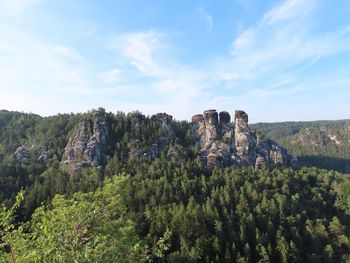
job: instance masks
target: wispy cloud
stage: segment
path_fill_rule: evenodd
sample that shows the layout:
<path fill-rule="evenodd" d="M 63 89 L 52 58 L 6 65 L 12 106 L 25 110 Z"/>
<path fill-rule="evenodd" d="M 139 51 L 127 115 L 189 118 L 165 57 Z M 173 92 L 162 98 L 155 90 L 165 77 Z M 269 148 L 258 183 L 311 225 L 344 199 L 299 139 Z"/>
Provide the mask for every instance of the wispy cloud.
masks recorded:
<path fill-rule="evenodd" d="M 250 80 L 258 81 L 266 76 L 270 76 L 270 85 L 272 85 L 280 75 L 290 75 L 291 78 L 305 69 L 311 66 L 322 58 L 344 50 L 349 50 L 349 30 L 347 27 L 333 32 L 315 35 L 312 31 L 315 22 L 312 15 L 315 5 L 314 1 L 296 0 L 287 0 L 266 13 L 255 27 L 248 28 L 238 35 L 233 42 L 231 53 L 232 59 L 223 67 L 230 68 L 230 71 L 226 71 L 225 76 L 232 76 L 231 85 L 237 84 L 242 85 L 247 75 L 251 77 Z"/>
<path fill-rule="evenodd" d="M 121 74 L 121 70 L 117 68 L 114 68 L 114 69 L 104 72 L 100 73 L 98 76 L 101 80 L 107 83 L 114 83 L 118 82 L 119 78 L 119 77 Z"/>
<path fill-rule="evenodd" d="M 272 25 L 278 22 L 281 22 L 285 20 L 300 18 L 307 16 L 308 16 L 313 9 L 315 4 L 315 0 L 287 0 L 268 11 L 263 17 L 262 22 L 267 24 Z"/>
<path fill-rule="evenodd" d="M 78 52 L 71 48 L 63 45 L 54 45 L 50 47 L 53 53 L 57 54 L 59 56 L 71 59 L 80 59 L 81 57 Z"/>
<path fill-rule="evenodd" d="M 162 108 L 169 108 L 171 112 L 176 113 L 178 116 L 185 117 L 185 114 L 190 114 L 191 106 L 194 98 L 201 93 L 203 86 L 203 81 L 204 75 L 199 71 L 189 66 L 183 64 L 176 60 L 172 53 L 172 46 L 163 39 L 163 34 L 153 31 L 146 31 L 144 32 L 137 32 L 120 35 L 113 39 L 111 46 L 118 49 L 119 59 L 123 59 L 124 63 L 133 65 L 137 73 L 151 78 L 143 82 L 143 89 L 148 91 L 144 101 L 154 101 L 149 103 L 139 104 L 147 109 L 156 107 L 152 104 L 156 102 L 159 110 Z M 181 102 L 181 108 L 177 107 Z M 135 74 L 131 77 L 135 78 Z"/>
<path fill-rule="evenodd" d="M 154 31 L 148 31 L 144 32 L 140 32 L 130 33 L 118 36 L 112 41 L 113 43 L 112 45 L 120 49 L 123 56 L 130 60 L 130 63 L 134 65 L 139 71 L 149 76 L 156 77 L 161 77 L 167 74 L 166 70 L 158 64 L 156 56 L 161 51 L 162 47 L 160 39 L 161 38 L 161 34 Z"/>
<path fill-rule="evenodd" d="M 0 105 L 13 110 L 20 105 L 26 105 L 25 109 L 47 114 L 62 111 L 85 110 L 93 105 L 111 106 L 126 111 L 138 109 L 149 115 L 158 111 L 166 111 L 178 118 L 188 118 L 193 114 L 206 108 L 229 109 L 242 108 L 254 114 L 259 110 L 281 106 L 282 102 L 298 94 L 310 92 L 310 86 L 326 90 L 325 83 L 344 86 L 347 82 L 332 82 L 332 78 L 343 79 L 347 76 L 347 72 L 340 72 L 335 78 L 329 68 L 316 76 L 312 69 L 322 65 L 325 60 L 346 52 L 350 51 L 350 27 L 342 23 L 337 27 L 330 25 L 325 29 L 320 30 L 321 25 L 316 16 L 321 4 L 315 0 L 284 0 L 261 15 L 254 25 L 244 28 L 228 43 L 224 43 L 228 48 L 217 51 L 216 56 L 208 55 L 200 65 L 187 58 L 179 56 L 179 50 L 185 49 L 181 42 L 176 42 L 178 36 L 172 28 L 149 27 L 138 31 L 119 31 L 113 36 L 111 32 L 101 34 L 99 26 L 93 24 L 93 44 L 79 51 L 79 39 L 61 42 L 38 37 L 22 23 L 14 23 L 13 27 L 5 23 L 0 23 L 0 92 L 7 95 L 0 96 Z M 19 14 L 43 0 L 0 0 L 0 14 L 14 15 Z M 214 22 L 209 9 L 191 7 L 197 20 L 201 19 L 207 30 L 212 30 L 213 36 L 219 26 L 220 20 Z M 244 4 L 248 1 L 235 0 Z M 67 109 L 61 109 L 63 104 Z M 108 42 L 107 49 L 104 43 Z"/>
<path fill-rule="evenodd" d="M 205 11 L 202 7 L 200 7 L 196 9 L 197 12 L 201 18 L 205 21 L 208 28 L 208 29 L 212 29 L 213 27 L 213 19 L 212 15 L 211 15 Z"/>
<path fill-rule="evenodd" d="M 303 71 L 308 70 L 325 58 L 334 54 L 350 49 L 350 30 L 346 27 L 324 33 L 314 34 L 315 20 L 313 16 L 318 3 L 313 0 L 286 0 L 263 14 L 257 24 L 242 31 L 232 42 L 232 49 L 227 51 L 227 55 L 219 59 L 215 58 L 206 64 L 195 68 L 180 62 L 173 56 L 171 45 L 164 40 L 164 33 L 149 31 L 130 33 L 116 37 L 117 45 L 121 51 L 121 55 L 126 61 L 134 66 L 138 73 L 153 78 L 144 83 L 144 88 L 149 91 L 154 100 L 160 99 L 157 103 L 163 107 L 170 106 L 176 109 L 180 116 L 187 114 L 197 106 L 202 107 L 232 107 L 236 106 L 252 110 L 284 96 L 300 93 L 308 88 L 304 85 L 299 85 Z M 212 18 L 200 7 L 197 11 L 201 16 L 208 18 L 208 24 L 212 26 Z M 226 87 L 226 92 L 218 92 L 218 87 L 222 91 L 222 86 Z M 181 110 L 176 106 L 181 102 Z"/>

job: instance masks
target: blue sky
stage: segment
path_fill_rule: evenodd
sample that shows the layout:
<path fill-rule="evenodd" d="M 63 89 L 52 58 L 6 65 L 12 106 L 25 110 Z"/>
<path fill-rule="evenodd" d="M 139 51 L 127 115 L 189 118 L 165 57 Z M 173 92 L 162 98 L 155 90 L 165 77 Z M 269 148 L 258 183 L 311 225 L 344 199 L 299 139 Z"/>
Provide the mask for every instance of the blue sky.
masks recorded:
<path fill-rule="evenodd" d="M 87 0 L 0 0 L 0 108 L 49 115 L 66 112 L 80 112 L 101 106 L 112 112 L 140 110 L 145 114 L 164 112 L 171 114 L 177 119 L 190 119 L 192 115 L 207 109 L 227 110 L 232 114 L 235 109 L 243 109 L 250 115 L 250 122 L 267 121 L 336 119 L 350 118 L 350 0 L 274 0 L 270 1 L 254 0 L 184 0 L 180 1 L 160 0 L 97 1 Z"/>

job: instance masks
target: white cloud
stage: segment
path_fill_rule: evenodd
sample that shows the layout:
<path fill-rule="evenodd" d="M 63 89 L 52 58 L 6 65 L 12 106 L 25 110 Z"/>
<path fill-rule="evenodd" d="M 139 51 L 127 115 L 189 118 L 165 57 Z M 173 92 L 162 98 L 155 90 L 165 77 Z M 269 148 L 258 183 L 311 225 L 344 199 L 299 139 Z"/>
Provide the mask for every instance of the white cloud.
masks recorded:
<path fill-rule="evenodd" d="M 267 23 L 271 25 L 276 23 L 278 22 L 282 22 L 283 20 L 294 19 L 302 17 L 309 14 L 312 9 L 313 9 L 315 0 L 286 0 L 281 4 L 273 8 L 268 12 L 263 17 L 262 21 Z"/>
<path fill-rule="evenodd" d="M 71 59 L 80 59 L 81 57 L 75 50 L 66 46 L 62 45 L 53 45 L 55 46 L 51 46 L 51 50 L 56 54 L 60 56 L 65 57 Z"/>
<path fill-rule="evenodd" d="M 205 21 L 208 28 L 208 29 L 212 29 L 213 27 L 213 20 L 212 16 L 205 11 L 202 7 L 200 7 L 196 9 L 197 12 L 204 20 Z"/>
<path fill-rule="evenodd" d="M 114 83 L 118 82 L 119 78 L 121 74 L 121 70 L 117 68 L 114 68 L 114 69 L 104 72 L 100 73 L 98 76 L 101 80 L 107 83 Z"/>
<path fill-rule="evenodd" d="M 244 31 L 234 40 L 233 47 L 233 51 L 240 49 L 249 49 L 252 42 L 253 44 L 254 42 L 255 34 L 256 34 L 254 29 L 248 29 Z"/>
<path fill-rule="evenodd" d="M 349 28 L 344 28 L 333 32 L 313 35 L 312 30 L 315 22 L 312 16 L 313 8 L 313 1 L 293 0 L 287 0 L 280 5 L 267 12 L 257 26 L 248 28 L 237 36 L 233 43 L 233 47 L 231 51 L 232 58 L 218 67 L 227 68 L 221 70 L 223 76 L 229 76 L 225 79 L 230 81 L 232 86 L 245 84 L 244 81 L 258 81 L 266 76 L 270 76 L 270 86 L 280 75 L 291 75 L 290 78 L 308 68 L 323 58 L 345 50 L 350 50 L 350 33 Z M 303 19 L 299 18 L 303 15 Z"/>
<path fill-rule="evenodd" d="M 88 73 L 86 63 L 76 51 L 72 48 L 60 45 L 53 45 L 42 40 L 18 28 L 1 25 L 0 30 L 2 37 L 2 43 L 6 43 L 1 50 L 7 50 L 5 55 L 1 54 L 0 67 L 0 102 L 0 106 L 10 109 L 31 111 L 45 115 L 60 112 L 66 109 L 69 111 L 78 110 L 81 105 L 85 101 L 75 101 L 68 105 L 68 101 L 73 100 L 82 94 L 87 94 L 93 90 Z"/>
<path fill-rule="evenodd" d="M 184 117 L 184 112 L 189 112 L 193 106 L 193 102 L 207 84 L 205 83 L 206 75 L 199 70 L 192 68 L 177 61 L 173 56 L 171 47 L 162 37 L 161 33 L 153 31 L 145 31 L 125 34 L 114 38 L 112 46 L 118 48 L 120 57 L 118 57 L 119 61 L 122 59 L 126 65 L 129 64 L 133 65 L 137 72 L 129 76 L 129 80 L 124 78 L 125 82 L 131 81 L 139 75 L 149 77 L 142 84 L 143 88 L 146 92 L 144 100 L 148 100 L 157 101 L 157 109 L 163 107 L 167 109 L 171 107 L 177 111 L 180 117 Z M 155 108 L 145 102 L 145 108 Z M 181 104 L 181 108 L 178 108 L 179 104 Z"/>
<path fill-rule="evenodd" d="M 197 108 L 210 107 L 234 107 L 254 109 L 262 105 L 267 105 L 269 101 L 302 92 L 306 90 L 305 85 L 299 85 L 299 75 L 326 57 L 350 48 L 349 27 L 327 33 L 313 34 L 314 21 L 312 14 L 316 6 L 314 1 L 288 0 L 267 12 L 256 25 L 241 32 L 233 41 L 232 48 L 226 57 L 212 61 L 196 68 L 181 63 L 172 57 L 171 47 L 168 43 L 164 43 L 163 35 L 154 31 L 136 32 L 123 35 L 117 37 L 118 45 L 125 60 L 130 63 L 137 69 L 138 73 L 152 78 L 144 83 L 144 88 L 150 95 L 146 98 L 151 98 L 164 108 L 174 107 L 180 116 L 184 116 L 184 112 L 189 113 Z M 216 87 L 227 87 L 226 92 L 217 92 Z M 146 103 L 145 108 L 152 108 L 153 106 Z M 197 11 L 205 13 L 203 8 Z"/>
<path fill-rule="evenodd" d="M 256 25 L 246 28 L 232 41 L 231 48 L 222 57 L 209 59 L 201 65 L 186 64 L 176 57 L 178 49 L 170 44 L 165 31 L 161 32 L 154 30 L 124 33 L 114 38 L 110 46 L 114 49 L 114 60 L 110 63 L 110 53 L 102 68 L 87 60 L 73 48 L 59 43 L 49 43 L 26 32 L 23 28 L 11 28 L 5 25 L 0 25 L 0 93 L 5 95 L 0 97 L 0 105 L 5 108 L 33 111 L 44 114 L 57 112 L 88 109 L 99 103 L 127 111 L 138 109 L 150 115 L 158 111 L 165 111 L 179 118 L 188 118 L 193 114 L 208 108 L 228 109 L 239 108 L 254 112 L 302 92 L 309 90 L 308 84 L 319 88 L 320 84 L 327 76 L 317 76 L 316 80 L 303 83 L 299 76 L 328 57 L 350 49 L 350 26 L 325 33 L 320 30 L 314 30 L 316 22 L 313 16 L 318 3 L 314 0 L 286 0 L 264 14 Z M 11 8 L 10 1 L 0 0 L 0 8 L 8 4 L 5 10 L 18 14 L 38 2 L 34 0 L 14 1 Z M 205 20 L 209 30 L 213 25 L 213 17 L 200 7 L 195 14 Z M 343 73 L 339 78 L 345 77 Z M 345 85 L 342 81 L 339 85 Z"/>
<path fill-rule="evenodd" d="M 126 58 L 130 60 L 130 63 L 134 65 L 138 70 L 145 74 L 149 76 L 156 77 L 164 77 L 167 73 L 164 68 L 160 67 L 157 61 L 156 53 L 160 52 L 163 47 L 160 40 L 161 36 L 160 34 L 153 31 L 148 31 L 146 32 L 142 32 L 130 33 L 118 36 L 114 41 L 114 46 L 120 48 L 122 53 Z"/>

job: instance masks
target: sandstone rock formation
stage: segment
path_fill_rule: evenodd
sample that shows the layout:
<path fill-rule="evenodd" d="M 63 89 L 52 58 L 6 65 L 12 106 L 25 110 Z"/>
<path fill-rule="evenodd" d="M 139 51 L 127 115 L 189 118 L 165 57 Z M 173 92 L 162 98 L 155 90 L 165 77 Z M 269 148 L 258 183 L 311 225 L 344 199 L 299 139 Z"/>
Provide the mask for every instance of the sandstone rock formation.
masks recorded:
<path fill-rule="evenodd" d="M 140 160 L 141 159 L 146 160 L 150 160 L 155 158 L 159 156 L 162 152 L 167 153 L 169 150 L 169 145 L 175 141 L 176 137 L 171 125 L 173 117 L 165 113 L 157 113 L 150 118 L 153 123 L 157 129 L 158 135 L 154 141 L 149 145 L 143 145 L 140 137 L 136 139 L 131 140 L 128 145 L 129 150 L 128 154 L 129 158 Z M 134 128 L 139 132 L 142 121 L 146 120 L 145 116 L 138 112 L 131 113 L 133 114 L 128 114 L 128 118 L 130 118 Z M 178 148 L 173 148 L 169 156 L 173 156 L 174 151 Z"/>
<path fill-rule="evenodd" d="M 350 122 L 347 122 L 345 125 L 345 129 L 349 131 L 350 131 Z"/>
<path fill-rule="evenodd" d="M 21 146 L 19 147 L 18 147 L 14 153 L 14 156 L 17 162 L 19 162 L 24 163 L 28 161 L 28 151 L 25 147 Z"/>
<path fill-rule="evenodd" d="M 73 172 L 77 170 L 82 167 L 98 167 L 104 164 L 105 160 L 105 155 L 106 147 L 108 142 L 109 130 L 109 119 L 105 116 L 99 116 L 92 120 L 88 119 L 84 119 L 79 122 L 78 128 L 74 136 L 70 138 L 70 139 L 65 149 L 62 159 L 62 164 L 67 164 L 69 168 L 69 171 Z"/>
<path fill-rule="evenodd" d="M 207 167 L 212 168 L 217 166 L 224 167 L 228 166 L 241 167 L 254 166 L 257 170 L 263 166 L 272 167 L 282 165 L 288 165 L 297 166 L 297 158 L 289 153 L 285 149 L 274 142 L 263 137 L 262 135 L 253 133 L 248 126 L 248 115 L 243 111 L 235 111 L 234 123 L 229 122 L 231 119 L 229 113 L 225 111 L 219 113 L 220 118 L 218 121 L 218 115 L 216 110 L 208 110 L 203 113 L 192 116 L 192 131 L 196 139 L 196 145 L 200 150 L 200 157 L 205 163 Z"/>
<path fill-rule="evenodd" d="M 172 116 L 165 113 L 157 113 L 151 117 L 151 120 L 155 121 L 157 123 L 161 126 L 161 131 L 160 135 L 156 140 L 152 146 L 157 147 L 158 151 L 167 151 L 171 142 L 174 142 L 176 137 L 171 125 L 173 118 Z"/>
<path fill-rule="evenodd" d="M 144 119 L 145 117 L 142 113 L 138 111 L 133 111 L 135 112 L 128 113 L 127 117 L 130 119 L 131 119 L 132 124 L 134 128 L 138 133 L 138 134 L 140 133 L 140 129 L 141 123 Z"/>
<path fill-rule="evenodd" d="M 181 139 L 177 138 L 174 129 L 179 130 L 174 122 L 172 116 L 165 113 L 158 113 L 148 118 L 137 111 L 128 114 L 122 121 L 121 129 L 118 136 L 111 134 L 116 131 L 113 122 L 113 117 L 100 110 L 92 117 L 82 119 L 73 135 L 69 140 L 64 152 L 61 163 L 69 167 L 68 171 L 73 174 L 84 167 L 100 167 L 106 164 L 106 156 L 113 148 L 115 144 L 119 144 L 118 140 L 122 140 L 123 147 L 118 154 L 123 158 L 144 161 L 149 161 L 163 154 L 170 160 L 179 161 L 184 161 L 187 153 L 191 152 L 193 146 L 198 149 L 198 156 L 208 168 L 221 167 L 246 167 L 251 166 L 258 169 L 264 166 L 271 167 L 282 165 L 297 165 L 297 158 L 286 151 L 287 150 L 270 140 L 265 138 L 262 134 L 252 132 L 248 124 L 248 115 L 243 111 L 236 111 L 233 123 L 229 113 L 225 111 L 218 113 L 212 109 L 192 117 L 192 124 L 186 124 L 189 130 L 182 130 Z M 48 154 L 47 150 L 43 148 L 39 153 L 38 161 L 43 162 L 47 160 Z M 15 155 L 19 159 L 26 159 L 26 149 L 18 148 Z"/>
<path fill-rule="evenodd" d="M 37 159 L 38 162 L 46 163 L 48 161 L 49 155 L 48 151 L 46 147 L 42 147 L 39 152 L 39 155 Z"/>

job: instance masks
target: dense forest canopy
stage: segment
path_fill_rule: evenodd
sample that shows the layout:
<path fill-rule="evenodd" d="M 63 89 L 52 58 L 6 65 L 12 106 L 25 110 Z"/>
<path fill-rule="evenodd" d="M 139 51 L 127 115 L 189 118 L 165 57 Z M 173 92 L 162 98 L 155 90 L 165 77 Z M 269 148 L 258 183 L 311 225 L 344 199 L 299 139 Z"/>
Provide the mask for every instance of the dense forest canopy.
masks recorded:
<path fill-rule="evenodd" d="M 264 133 L 265 135 L 278 142 L 289 150 L 297 155 L 302 166 L 314 166 L 331 170 L 335 170 L 344 173 L 350 173 L 350 120 L 341 120 L 337 121 L 325 121 L 303 122 L 262 123 L 254 124 L 251 127 Z"/>
<path fill-rule="evenodd" d="M 196 139 L 191 131 L 191 123 L 184 121 L 171 121 L 171 130 L 149 117 L 138 114 L 106 113 L 102 108 L 82 114 L 64 114 L 48 117 L 15 112 L 0 111 L 0 199 L 2 206 L 0 213 L 0 262 L 45 262 L 348 262 L 350 258 L 350 181 L 340 173 L 332 171 L 334 163 L 327 166 L 331 170 L 324 170 L 314 167 L 295 169 L 288 167 L 221 167 L 208 168 L 198 154 L 200 150 L 194 143 Z M 345 141 L 348 137 L 346 122 L 336 125 L 324 123 L 316 137 L 317 125 L 290 124 L 278 126 L 258 124 L 254 127 L 299 154 L 303 166 L 325 166 L 305 157 L 310 156 L 348 158 L 347 146 L 336 144 L 334 140 Z M 90 120 L 106 116 L 112 118 L 105 143 L 96 146 L 106 145 L 102 155 L 94 155 L 103 165 L 71 168 L 62 162 L 62 156 L 67 155 L 67 160 L 72 157 L 66 152 L 72 143 L 94 145 L 94 133 L 103 137 L 105 130 L 96 130 L 105 119 L 94 122 Z M 292 143 L 301 138 L 305 141 L 303 145 Z M 327 135 L 333 143 L 319 140 Z M 318 147 L 313 148 L 306 145 L 314 145 L 315 137 L 318 141 Z M 136 115 L 140 120 L 136 126 L 133 120 Z M 155 150 L 154 141 L 162 146 Z M 328 155 L 324 154 L 328 146 L 330 150 Z M 169 134 L 177 135 L 168 139 Z"/>

